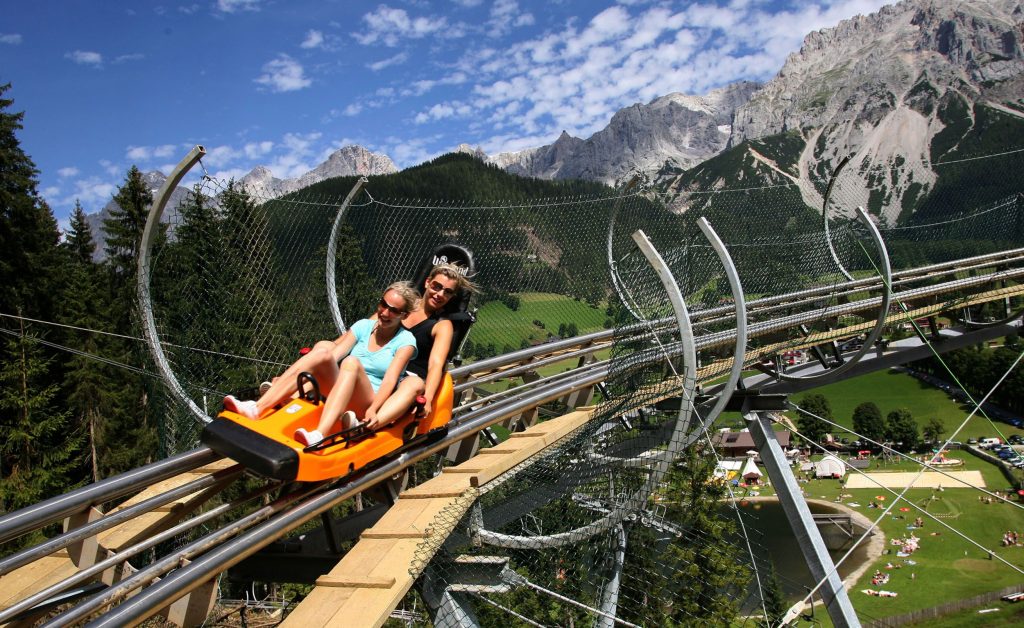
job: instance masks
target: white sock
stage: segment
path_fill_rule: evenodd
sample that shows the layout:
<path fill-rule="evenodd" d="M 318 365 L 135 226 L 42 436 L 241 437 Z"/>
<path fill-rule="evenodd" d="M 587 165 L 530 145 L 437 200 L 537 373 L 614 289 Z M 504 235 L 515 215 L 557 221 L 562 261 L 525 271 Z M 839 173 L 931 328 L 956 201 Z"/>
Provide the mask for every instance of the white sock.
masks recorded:
<path fill-rule="evenodd" d="M 324 438 L 321 432 L 315 429 L 308 431 L 303 428 L 298 428 L 294 435 L 294 439 L 301 444 L 308 446 L 322 441 Z"/>
<path fill-rule="evenodd" d="M 228 395 L 224 399 L 223 403 L 224 409 L 246 417 L 250 419 L 256 419 L 259 414 L 258 407 L 256 401 L 248 400 L 243 401 L 236 398 L 232 395 Z"/>
<path fill-rule="evenodd" d="M 360 422 L 356 415 L 352 410 L 344 412 L 340 420 L 343 430 L 349 429 L 359 424 Z"/>

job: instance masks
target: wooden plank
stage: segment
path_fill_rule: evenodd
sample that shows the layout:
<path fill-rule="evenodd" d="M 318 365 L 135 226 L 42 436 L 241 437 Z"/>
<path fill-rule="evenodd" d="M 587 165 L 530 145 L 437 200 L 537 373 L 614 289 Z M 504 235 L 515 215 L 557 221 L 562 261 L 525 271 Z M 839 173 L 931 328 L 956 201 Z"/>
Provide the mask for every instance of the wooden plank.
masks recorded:
<path fill-rule="evenodd" d="M 387 589 L 393 587 L 396 583 L 395 577 L 367 576 L 337 576 L 325 575 L 318 578 L 315 583 L 318 587 L 359 588 L 380 588 Z"/>

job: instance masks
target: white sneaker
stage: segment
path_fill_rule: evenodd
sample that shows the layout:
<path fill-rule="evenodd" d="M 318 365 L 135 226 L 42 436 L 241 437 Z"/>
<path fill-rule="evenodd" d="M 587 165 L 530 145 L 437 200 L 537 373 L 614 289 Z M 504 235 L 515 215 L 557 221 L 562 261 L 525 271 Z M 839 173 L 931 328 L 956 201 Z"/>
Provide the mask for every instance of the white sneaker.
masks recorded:
<path fill-rule="evenodd" d="M 340 419 L 340 422 L 343 430 L 351 429 L 352 427 L 361 424 L 356 415 L 353 411 L 349 410 L 349 411 L 344 412 Z"/>
<path fill-rule="evenodd" d="M 229 395 L 224 398 L 223 403 L 224 409 L 241 415 L 249 419 L 256 419 L 259 414 L 257 402 L 252 400 L 246 400 L 244 401 L 236 399 L 233 395 Z"/>
<path fill-rule="evenodd" d="M 265 381 L 260 384 L 258 391 L 261 396 L 267 392 L 271 388 L 272 384 L 270 381 Z"/>
<path fill-rule="evenodd" d="M 304 428 L 298 428 L 294 434 L 294 439 L 301 444 L 308 446 L 322 441 L 324 437 L 321 432 L 315 429 L 308 431 Z"/>

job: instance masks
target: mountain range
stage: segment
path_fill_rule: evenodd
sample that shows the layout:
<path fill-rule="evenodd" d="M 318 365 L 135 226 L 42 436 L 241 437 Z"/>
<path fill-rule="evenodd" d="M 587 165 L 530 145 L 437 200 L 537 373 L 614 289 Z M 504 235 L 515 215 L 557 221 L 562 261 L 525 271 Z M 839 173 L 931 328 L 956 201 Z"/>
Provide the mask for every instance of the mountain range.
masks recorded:
<path fill-rule="evenodd" d="M 619 110 L 604 129 L 583 140 L 564 132 L 551 144 L 516 152 L 489 155 L 464 143 L 456 148 L 517 175 L 547 179 L 586 179 L 617 186 L 638 175 L 644 184 L 666 191 L 718 187 L 751 175 L 759 180 L 798 183 L 807 205 L 821 207 L 820 184 L 845 159 L 850 158 L 838 190 L 891 222 L 905 218 L 933 185 L 933 163 L 947 153 L 979 141 L 981 116 L 1009 116 L 1024 139 L 1024 7 L 1020 0 L 904 0 L 866 16 L 859 16 L 807 35 L 800 50 L 790 55 L 777 75 L 764 85 L 743 80 L 698 96 L 673 93 Z M 336 176 L 385 175 L 399 171 L 389 157 L 358 146 L 345 146 L 307 174 L 294 179 L 279 179 L 261 165 L 238 181 L 259 197 L 275 197 Z M 871 177 L 880 165 L 893 173 L 883 185 Z M 155 190 L 164 175 L 146 173 Z M 94 234 L 103 216 L 93 215 Z"/>

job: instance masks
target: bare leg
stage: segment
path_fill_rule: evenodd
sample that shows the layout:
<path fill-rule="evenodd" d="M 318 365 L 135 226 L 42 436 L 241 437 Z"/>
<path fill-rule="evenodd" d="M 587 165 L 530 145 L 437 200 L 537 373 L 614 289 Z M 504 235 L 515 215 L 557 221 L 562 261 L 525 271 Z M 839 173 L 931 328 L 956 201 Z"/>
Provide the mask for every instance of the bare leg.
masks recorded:
<path fill-rule="evenodd" d="M 334 360 L 332 352 L 334 345 L 333 341 L 319 341 L 310 352 L 301 357 L 282 374 L 274 380 L 270 388 L 257 402 L 257 408 L 259 413 L 277 405 L 291 397 L 296 391 L 296 379 L 299 373 L 306 371 L 312 373 L 320 386 L 322 394 L 328 394 L 332 387 L 338 375 L 338 368 Z"/>
<path fill-rule="evenodd" d="M 338 376 L 329 394 L 317 428 L 320 433 L 326 435 L 332 431 L 335 424 L 347 408 L 351 406 L 361 415 L 373 400 L 374 392 L 363 367 L 359 360 L 351 356 L 344 359 L 339 370 Z"/>
<path fill-rule="evenodd" d="M 396 389 L 377 412 L 377 425 L 378 429 L 387 425 L 407 412 L 413 404 L 417 395 L 423 394 L 424 388 L 424 381 L 416 375 L 408 375 L 401 381 Z"/>

